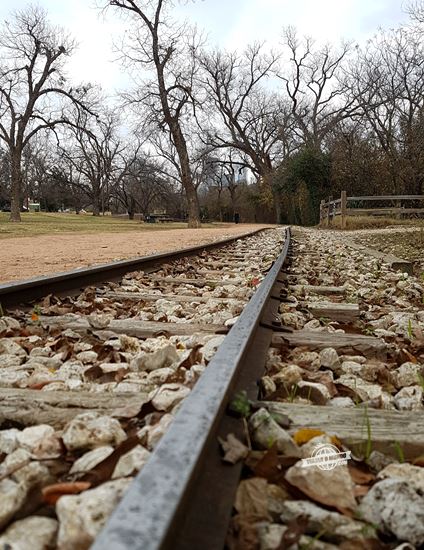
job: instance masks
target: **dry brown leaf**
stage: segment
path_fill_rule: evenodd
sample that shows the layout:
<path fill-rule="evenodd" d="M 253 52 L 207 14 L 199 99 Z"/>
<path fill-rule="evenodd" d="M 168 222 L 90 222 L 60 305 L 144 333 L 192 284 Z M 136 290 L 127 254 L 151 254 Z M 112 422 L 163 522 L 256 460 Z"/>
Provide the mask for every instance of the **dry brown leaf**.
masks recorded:
<path fill-rule="evenodd" d="M 306 371 L 303 375 L 303 380 L 310 382 L 319 383 L 323 384 L 328 390 L 331 396 L 334 397 L 337 393 L 337 389 L 331 376 L 328 372 L 320 372 L 322 371 L 314 372 L 310 372 Z"/>
<path fill-rule="evenodd" d="M 237 491 L 234 506 L 238 513 L 244 515 L 253 515 L 259 519 L 267 520 L 271 519 L 268 513 L 267 482 L 264 478 L 255 477 L 240 482 Z"/>
<path fill-rule="evenodd" d="M 259 543 L 256 525 L 254 524 L 259 520 L 255 516 L 243 515 L 237 515 L 232 518 L 226 540 L 226 547 L 230 550 L 257 550 L 259 546 Z"/>
<path fill-rule="evenodd" d="M 375 481 L 376 477 L 366 466 L 354 465 L 349 463 L 348 466 L 349 472 L 354 483 L 362 485 L 371 483 Z"/>
<path fill-rule="evenodd" d="M 368 493 L 370 489 L 370 487 L 365 485 L 355 485 L 353 492 L 354 492 L 354 495 L 356 498 L 365 496 Z"/>
<path fill-rule="evenodd" d="M 111 454 L 89 471 L 85 473 L 81 480 L 84 481 L 90 481 L 93 485 L 97 485 L 110 479 L 117 463 L 121 457 L 140 443 L 138 436 L 132 436 L 123 441 Z"/>
<path fill-rule="evenodd" d="M 278 550 L 285 550 L 293 546 L 298 544 L 301 536 L 305 534 L 308 524 L 308 518 L 305 516 L 300 516 L 290 521 L 287 525 L 287 530 L 283 534 Z"/>
<path fill-rule="evenodd" d="M 219 441 L 222 447 L 225 454 L 223 460 L 232 464 L 235 464 L 239 461 L 247 457 L 249 450 L 243 443 L 236 438 L 234 434 L 229 433 L 226 440 L 219 438 Z"/>
<path fill-rule="evenodd" d="M 255 466 L 254 471 L 255 476 L 264 478 L 269 481 L 273 480 L 281 475 L 281 471 L 280 462 L 275 444 L 274 444 L 264 453 L 263 457 L 259 460 Z"/>
<path fill-rule="evenodd" d="M 420 455 L 419 457 L 415 458 L 412 462 L 413 465 L 417 466 L 424 467 L 424 455 Z"/>
<path fill-rule="evenodd" d="M 53 484 L 42 488 L 42 493 L 43 501 L 48 504 L 52 505 L 56 503 L 59 498 L 64 495 L 77 494 L 83 492 L 91 487 L 91 483 L 84 481 L 77 482 L 65 482 Z"/>

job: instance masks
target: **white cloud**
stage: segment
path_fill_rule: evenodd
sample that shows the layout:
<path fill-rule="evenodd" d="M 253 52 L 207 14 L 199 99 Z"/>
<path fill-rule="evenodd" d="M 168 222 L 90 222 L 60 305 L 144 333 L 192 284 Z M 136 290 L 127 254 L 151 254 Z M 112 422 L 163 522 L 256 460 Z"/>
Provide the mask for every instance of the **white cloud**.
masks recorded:
<path fill-rule="evenodd" d="M 401 0 L 199 0 L 195 2 L 186 2 L 177 8 L 178 17 L 187 17 L 209 34 L 211 43 L 232 49 L 244 49 L 246 45 L 254 41 L 266 41 L 271 45 L 277 46 L 281 41 L 283 27 L 290 25 L 297 27 L 300 35 L 309 35 L 321 41 L 332 41 L 339 42 L 342 38 L 362 40 L 373 34 L 380 24 L 384 26 L 397 24 L 403 17 L 401 10 Z M 52 21 L 67 28 L 81 45 L 69 64 L 69 73 L 74 81 L 97 82 L 110 92 L 127 84 L 129 80 L 122 70 L 112 50 L 112 41 L 117 39 L 125 27 L 116 12 L 111 10 L 105 18 L 93 7 L 93 0 L 39 0 L 40 5 L 46 8 Z M 0 5 L 0 18 L 4 20 L 13 9 L 25 7 L 27 0 L 3 0 Z"/>

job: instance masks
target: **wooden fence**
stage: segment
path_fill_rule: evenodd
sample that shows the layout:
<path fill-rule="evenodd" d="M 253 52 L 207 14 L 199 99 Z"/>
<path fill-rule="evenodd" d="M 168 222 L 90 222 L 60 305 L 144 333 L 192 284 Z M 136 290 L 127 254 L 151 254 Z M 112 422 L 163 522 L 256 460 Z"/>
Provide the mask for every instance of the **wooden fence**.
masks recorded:
<path fill-rule="evenodd" d="M 346 220 L 347 216 L 386 216 L 400 218 L 405 215 L 415 214 L 418 215 L 424 214 L 424 208 L 408 208 L 403 205 L 404 202 L 413 201 L 424 201 L 424 195 L 392 195 L 347 197 L 346 191 L 342 191 L 339 199 L 333 200 L 330 196 L 327 201 L 322 200 L 320 204 L 320 225 L 325 225 L 330 226 L 334 217 L 341 216 L 341 227 L 346 229 Z M 389 206 L 364 208 L 363 206 L 357 206 L 358 203 L 366 203 L 372 201 L 377 201 L 383 203 L 389 203 Z"/>

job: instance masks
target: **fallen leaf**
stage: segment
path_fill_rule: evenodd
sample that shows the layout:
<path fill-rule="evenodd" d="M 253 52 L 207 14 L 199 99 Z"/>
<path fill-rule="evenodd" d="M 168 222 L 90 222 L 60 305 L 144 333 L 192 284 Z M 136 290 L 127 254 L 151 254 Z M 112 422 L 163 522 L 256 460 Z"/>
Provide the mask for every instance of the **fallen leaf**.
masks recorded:
<path fill-rule="evenodd" d="M 362 485 L 365 485 L 375 481 L 376 477 L 368 468 L 357 465 L 354 465 L 350 463 L 348 465 L 349 472 L 354 483 Z"/>
<path fill-rule="evenodd" d="M 110 479 L 112 475 L 116 465 L 121 457 L 140 443 L 138 436 L 132 436 L 123 441 L 111 454 L 89 471 L 85 473 L 81 479 L 83 481 L 90 481 L 94 486 Z"/>
<path fill-rule="evenodd" d="M 299 516 L 288 523 L 286 531 L 283 534 L 278 550 L 284 550 L 298 544 L 301 536 L 305 534 L 308 524 L 308 518 L 305 516 Z"/>
<path fill-rule="evenodd" d="M 330 373 L 326 372 L 317 371 L 319 372 L 313 372 L 305 371 L 302 376 L 304 381 L 319 383 L 323 384 L 328 390 L 332 398 L 337 394 L 337 390 Z"/>
<path fill-rule="evenodd" d="M 253 471 L 254 471 L 255 476 L 264 478 L 270 481 L 281 475 L 280 461 L 278 456 L 278 452 L 274 443 L 271 448 L 267 450 L 261 459 L 257 463 Z"/>
<path fill-rule="evenodd" d="M 77 494 L 90 488 L 92 483 L 85 481 L 78 481 L 76 482 L 65 482 L 53 484 L 42 488 L 42 493 L 43 501 L 48 504 L 54 505 L 60 497 L 64 495 Z"/>
<path fill-rule="evenodd" d="M 402 362 L 406 362 L 408 361 L 414 363 L 418 363 L 418 361 L 416 357 L 406 349 L 404 348 L 400 351 L 406 356 L 406 360 Z"/>
<path fill-rule="evenodd" d="M 362 497 L 366 495 L 369 492 L 370 488 L 369 486 L 365 485 L 355 485 L 353 492 L 355 497 Z"/>
<path fill-rule="evenodd" d="M 259 544 L 257 529 L 255 524 L 258 520 L 255 516 L 243 515 L 236 515 L 231 520 L 226 540 L 226 549 L 228 546 L 228 550 L 258 550 Z"/>
<path fill-rule="evenodd" d="M 222 447 L 225 454 L 223 458 L 223 461 L 235 464 L 239 461 L 243 459 L 248 455 L 249 451 L 248 447 L 236 438 L 234 434 L 229 433 L 226 440 L 219 438 L 219 441 Z"/>
<path fill-rule="evenodd" d="M 267 520 L 271 519 L 268 513 L 267 481 L 262 478 L 256 477 L 241 481 L 238 487 L 235 500 L 234 507 L 238 513 L 245 515 L 253 515 L 259 519 Z"/>
<path fill-rule="evenodd" d="M 301 428 L 293 434 L 292 438 L 298 445 L 302 445 L 306 443 L 315 437 L 320 436 L 326 434 L 322 430 L 309 428 Z"/>
<path fill-rule="evenodd" d="M 424 467 L 424 455 L 420 455 L 419 457 L 415 458 L 412 462 L 413 465 L 417 466 Z"/>

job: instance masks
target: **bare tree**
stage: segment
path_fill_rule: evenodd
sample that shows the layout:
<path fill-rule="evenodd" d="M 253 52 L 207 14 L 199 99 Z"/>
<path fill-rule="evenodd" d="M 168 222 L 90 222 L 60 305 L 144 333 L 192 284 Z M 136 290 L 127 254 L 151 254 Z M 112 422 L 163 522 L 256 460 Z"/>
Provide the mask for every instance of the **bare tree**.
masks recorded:
<path fill-rule="evenodd" d="M 215 149 L 229 148 L 238 151 L 244 165 L 252 170 L 263 182 L 267 183 L 275 163 L 284 156 L 283 135 L 286 125 L 284 106 L 280 102 L 276 95 L 264 89 L 261 84 L 270 74 L 277 61 L 277 56 L 263 54 L 261 45 L 257 44 L 248 48 L 242 56 L 217 51 L 210 54 L 204 53 L 200 58 L 204 73 L 202 79 L 206 97 L 215 109 L 216 116 L 212 120 L 209 112 L 210 127 L 207 142 Z M 275 189 L 273 189 L 275 207 L 278 222 L 280 217 L 280 201 Z"/>
<path fill-rule="evenodd" d="M 98 216 L 101 210 L 104 214 L 109 195 L 114 173 L 118 169 L 117 162 L 125 146 L 118 137 L 118 121 L 116 116 L 111 113 L 105 113 L 102 118 L 94 117 L 88 114 L 77 111 L 75 124 L 69 127 L 67 132 L 62 140 L 63 144 L 59 147 L 62 158 L 79 176 L 77 179 L 73 178 L 72 185 L 81 189 L 90 197 L 93 215 Z"/>
<path fill-rule="evenodd" d="M 188 207 L 189 227 L 200 227 L 200 210 L 198 198 L 193 178 L 191 162 L 184 125 L 184 120 L 194 108 L 193 83 L 196 67 L 195 51 L 197 47 L 196 37 L 189 30 L 186 25 L 174 25 L 165 11 L 171 4 L 171 0 L 110 0 L 109 5 L 125 10 L 133 16 L 132 21 L 136 23 L 136 30 L 132 32 L 131 42 L 124 54 L 127 60 L 143 68 L 153 68 L 155 76 L 150 82 L 146 83 L 131 97 L 127 95 L 130 101 L 148 105 L 151 117 L 159 128 L 167 129 L 178 160 L 181 182 L 185 192 Z"/>
<path fill-rule="evenodd" d="M 399 193 L 404 191 L 420 194 L 424 183 L 423 126 L 424 100 L 424 50 L 420 33 L 408 28 L 401 28 L 394 31 L 382 32 L 367 44 L 366 50 L 358 52 L 358 61 L 352 72 L 351 84 L 363 118 L 371 129 L 374 138 L 379 144 L 388 161 L 391 180 L 391 191 Z"/>
<path fill-rule="evenodd" d="M 340 121 L 352 117 L 358 108 L 354 97 L 349 94 L 350 88 L 344 78 L 343 65 L 350 49 L 349 45 L 343 44 L 340 51 L 334 51 L 330 44 L 315 50 L 313 42 L 310 38 L 306 38 L 303 42 L 299 40 L 294 29 L 289 28 L 285 30 L 285 43 L 290 54 L 289 67 L 279 77 L 284 83 L 284 90 L 290 105 L 290 110 L 295 122 L 295 131 L 303 144 L 313 149 L 320 149 L 325 138 Z"/>
<path fill-rule="evenodd" d="M 20 221 L 20 209 L 22 197 L 22 179 L 21 166 L 23 150 L 38 132 L 45 129 L 53 129 L 58 125 L 67 122 L 66 105 L 73 104 L 82 107 L 87 88 L 82 87 L 72 90 L 67 87 L 63 69 L 65 58 L 71 54 L 75 46 L 62 29 L 54 27 L 48 23 L 46 14 L 40 7 L 30 7 L 25 10 L 16 12 L 10 22 L 6 21 L 0 33 L 1 60 L 0 65 L 0 138 L 6 145 L 10 155 L 11 169 L 11 221 Z"/>
<path fill-rule="evenodd" d="M 424 23 L 424 4 L 423 0 L 414 0 L 409 3 L 406 7 L 406 11 L 410 16 L 413 21 L 419 24 L 420 24 Z"/>

